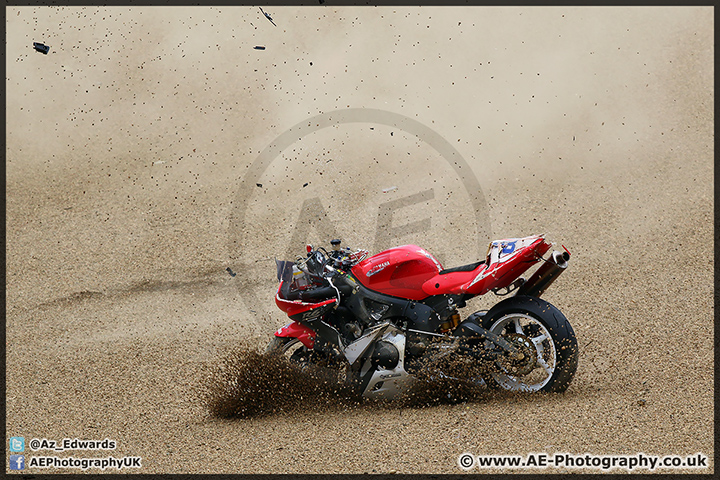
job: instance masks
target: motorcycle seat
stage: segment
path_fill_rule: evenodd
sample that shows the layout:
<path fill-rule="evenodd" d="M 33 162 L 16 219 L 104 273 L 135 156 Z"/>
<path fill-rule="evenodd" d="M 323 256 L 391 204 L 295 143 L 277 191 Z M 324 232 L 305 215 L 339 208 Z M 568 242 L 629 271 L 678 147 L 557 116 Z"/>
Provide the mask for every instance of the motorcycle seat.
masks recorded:
<path fill-rule="evenodd" d="M 444 269 L 439 272 L 440 275 L 456 272 L 467 272 L 475 270 L 476 268 L 485 263 L 484 259 L 483 261 L 476 262 L 471 264 L 461 266 L 448 269 Z"/>

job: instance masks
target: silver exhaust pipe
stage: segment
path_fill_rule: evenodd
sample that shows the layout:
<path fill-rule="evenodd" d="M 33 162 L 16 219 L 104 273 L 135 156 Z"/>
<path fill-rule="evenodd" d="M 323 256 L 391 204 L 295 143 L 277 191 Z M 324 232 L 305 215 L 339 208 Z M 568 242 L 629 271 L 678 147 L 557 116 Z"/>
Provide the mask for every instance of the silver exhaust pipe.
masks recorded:
<path fill-rule="evenodd" d="M 549 260 L 545 261 L 535 273 L 517 289 L 516 295 L 527 295 L 537 297 L 541 296 L 568 266 L 568 262 L 570 255 L 567 251 L 563 252 L 553 251 Z"/>

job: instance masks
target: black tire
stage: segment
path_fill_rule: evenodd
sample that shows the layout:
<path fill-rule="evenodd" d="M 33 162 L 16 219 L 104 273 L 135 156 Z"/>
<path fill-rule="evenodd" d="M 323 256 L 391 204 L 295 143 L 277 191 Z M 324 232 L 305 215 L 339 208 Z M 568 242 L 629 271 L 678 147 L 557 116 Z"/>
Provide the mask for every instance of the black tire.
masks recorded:
<path fill-rule="evenodd" d="M 502 370 L 502 365 L 496 364 L 498 371 L 490 374 L 486 380 L 488 387 L 517 391 L 562 392 L 567 389 L 575 374 L 578 364 L 578 346 L 574 331 L 563 313 L 550 303 L 537 297 L 525 296 L 515 296 L 502 301 L 489 310 L 482 318 L 482 327 L 499 335 L 519 334 L 530 340 L 535 347 L 538 357 L 535 369 L 526 375 L 516 377 Z"/>
<path fill-rule="evenodd" d="M 282 337 L 274 336 L 266 348 L 265 353 L 270 355 L 279 354 L 283 353 L 288 346 L 289 348 L 289 344 L 294 343 L 297 339 L 290 337 Z"/>
<path fill-rule="evenodd" d="M 315 351 L 305 347 L 299 339 L 291 337 L 280 337 L 274 336 L 266 348 L 265 355 L 274 356 L 284 356 L 287 361 L 298 366 L 303 372 L 308 373 L 317 378 L 328 382 L 337 383 L 344 379 L 345 371 L 342 372 L 342 377 L 339 377 L 340 372 L 336 366 L 330 365 L 327 358 Z"/>
<path fill-rule="evenodd" d="M 310 363 L 310 359 L 312 352 L 307 349 L 297 338 L 289 337 L 280 337 L 274 336 L 266 348 L 265 353 L 267 355 L 275 355 L 280 356 L 285 355 L 288 360 L 302 367 L 306 366 Z"/>

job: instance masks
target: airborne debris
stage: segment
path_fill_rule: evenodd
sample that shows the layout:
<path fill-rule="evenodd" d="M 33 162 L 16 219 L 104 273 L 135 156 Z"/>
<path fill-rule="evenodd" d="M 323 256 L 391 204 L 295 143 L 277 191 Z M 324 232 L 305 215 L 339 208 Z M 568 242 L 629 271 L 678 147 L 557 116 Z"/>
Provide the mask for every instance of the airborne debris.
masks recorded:
<path fill-rule="evenodd" d="M 275 26 L 277 26 L 272 19 L 272 18 L 268 13 L 264 12 L 262 8 L 260 7 L 259 7 L 261 12 L 262 12 L 265 17 Z"/>
<path fill-rule="evenodd" d="M 41 43 L 35 42 L 33 42 L 33 46 L 35 50 L 39 52 L 44 54 L 48 54 L 50 47 Z"/>
<path fill-rule="evenodd" d="M 295 411 L 305 411 L 309 409 L 318 411 L 341 407 L 359 405 L 357 397 L 349 388 L 331 385 L 324 380 L 323 374 L 327 375 L 320 366 L 302 370 L 282 356 L 260 354 L 247 346 L 232 352 L 224 359 L 220 361 L 212 372 L 204 389 L 204 401 L 212 416 L 223 418 L 244 418 L 259 417 L 274 414 L 286 415 Z"/>

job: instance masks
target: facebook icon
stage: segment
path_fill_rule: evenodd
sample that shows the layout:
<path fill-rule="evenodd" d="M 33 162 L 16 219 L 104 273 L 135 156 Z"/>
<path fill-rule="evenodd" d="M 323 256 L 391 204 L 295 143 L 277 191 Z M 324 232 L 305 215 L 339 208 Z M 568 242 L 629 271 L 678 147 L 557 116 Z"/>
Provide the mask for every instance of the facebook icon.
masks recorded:
<path fill-rule="evenodd" d="M 25 463 L 24 455 L 10 455 L 10 469 L 13 470 L 24 470 Z"/>

